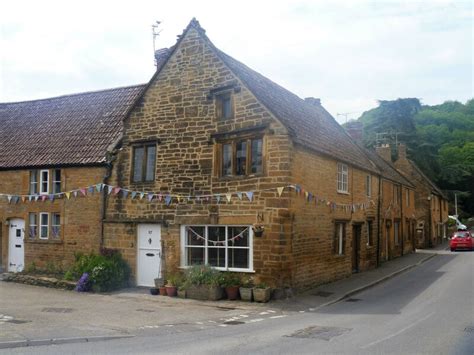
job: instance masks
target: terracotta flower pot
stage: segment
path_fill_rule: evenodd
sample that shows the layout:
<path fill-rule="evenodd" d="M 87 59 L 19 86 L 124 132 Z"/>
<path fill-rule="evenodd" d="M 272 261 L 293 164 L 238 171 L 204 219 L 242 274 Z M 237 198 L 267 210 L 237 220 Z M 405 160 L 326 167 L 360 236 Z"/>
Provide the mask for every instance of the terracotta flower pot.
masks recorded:
<path fill-rule="evenodd" d="M 159 292 L 161 296 L 167 296 L 166 287 L 163 286 L 159 288 Z"/>
<path fill-rule="evenodd" d="M 169 297 L 176 297 L 177 295 L 177 287 L 175 286 L 166 286 L 166 292 Z"/>
<path fill-rule="evenodd" d="M 228 299 L 231 300 L 235 300 L 238 298 L 239 294 L 239 286 L 230 286 L 225 288 L 227 295 Z"/>

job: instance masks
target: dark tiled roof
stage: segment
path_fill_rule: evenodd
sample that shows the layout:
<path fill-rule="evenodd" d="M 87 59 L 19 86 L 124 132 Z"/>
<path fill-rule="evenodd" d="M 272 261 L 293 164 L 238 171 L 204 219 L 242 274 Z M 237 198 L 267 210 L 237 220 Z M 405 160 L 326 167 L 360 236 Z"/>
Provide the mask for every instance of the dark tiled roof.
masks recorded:
<path fill-rule="evenodd" d="M 408 160 L 409 162 L 417 173 L 430 185 L 433 191 L 440 195 L 441 196 L 445 199 L 447 199 L 447 198 L 444 193 L 440 190 L 438 186 L 428 178 L 414 162 L 410 160 Z"/>
<path fill-rule="evenodd" d="M 122 121 L 130 108 L 143 90 L 144 85 L 132 86 L 63 96 L 39 100 L 10 103 L 0 103 L 0 169 L 27 167 L 35 167 L 57 165 L 86 165 L 104 163 L 108 148 L 118 140 L 122 132 Z"/>
<path fill-rule="evenodd" d="M 242 81 L 248 88 L 287 128 L 296 142 L 322 153 L 329 155 L 337 159 L 357 166 L 366 170 L 378 172 L 361 150 L 328 112 L 320 105 L 309 103 L 277 84 L 214 47 L 217 53 L 226 64 Z"/>
<path fill-rule="evenodd" d="M 398 172 L 394 165 L 388 162 L 381 157 L 374 151 L 366 148 L 362 148 L 365 152 L 371 161 L 375 163 L 380 171 L 381 176 L 384 178 L 392 181 L 409 187 L 414 188 L 414 185 L 409 182 L 402 174 Z"/>

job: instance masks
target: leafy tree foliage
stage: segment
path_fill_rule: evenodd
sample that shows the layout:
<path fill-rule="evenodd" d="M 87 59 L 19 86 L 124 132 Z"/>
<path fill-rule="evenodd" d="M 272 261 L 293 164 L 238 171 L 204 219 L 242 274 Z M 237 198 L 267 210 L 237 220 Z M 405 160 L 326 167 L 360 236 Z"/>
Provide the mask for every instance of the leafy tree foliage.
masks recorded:
<path fill-rule="evenodd" d="M 407 98 L 390 101 L 379 101 L 378 107 L 364 113 L 359 119 L 364 125 L 364 144 L 369 147 L 373 147 L 376 142 L 376 133 L 387 133 L 391 139 L 389 143 L 394 143 L 395 131 L 398 140 L 407 144 L 409 158 L 415 161 L 425 174 L 435 182 L 445 191 L 459 191 L 460 201 L 466 217 L 474 215 L 474 98 L 464 104 L 456 101 L 447 101 L 440 105 L 431 106 L 421 105 L 419 100 L 415 98 Z"/>

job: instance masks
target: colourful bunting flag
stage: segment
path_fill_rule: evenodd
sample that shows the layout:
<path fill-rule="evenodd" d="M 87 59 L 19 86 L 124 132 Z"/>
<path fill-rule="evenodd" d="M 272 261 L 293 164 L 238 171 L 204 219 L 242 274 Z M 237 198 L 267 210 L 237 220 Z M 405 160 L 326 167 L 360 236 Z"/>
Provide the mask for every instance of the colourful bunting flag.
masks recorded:
<path fill-rule="evenodd" d="M 128 195 L 128 190 L 122 190 L 122 194 L 123 198 L 125 198 L 126 199 Z"/>
<path fill-rule="evenodd" d="M 102 190 L 102 184 L 96 184 L 96 187 L 95 185 L 97 192 L 101 192 Z"/>
<path fill-rule="evenodd" d="M 11 195 L 7 195 L 7 199 L 9 203 L 11 202 L 12 198 L 12 196 Z"/>
<path fill-rule="evenodd" d="M 111 194 L 113 190 L 113 186 L 107 185 L 108 191 L 106 192 L 110 195 Z"/>
<path fill-rule="evenodd" d="M 226 196 L 228 202 L 231 202 L 232 194 L 231 193 L 227 193 Z"/>
<path fill-rule="evenodd" d="M 243 195 L 242 194 L 241 192 L 237 192 L 236 194 L 240 201 L 241 200 L 242 200 Z"/>
<path fill-rule="evenodd" d="M 284 190 L 284 187 L 279 187 L 277 188 L 278 196 L 281 197 Z"/>
<path fill-rule="evenodd" d="M 249 200 L 250 201 L 254 200 L 253 199 L 254 192 L 250 191 L 249 192 L 245 192 L 246 195 Z"/>
<path fill-rule="evenodd" d="M 169 206 L 172 200 L 172 196 L 170 195 L 166 195 L 165 198 L 165 202 L 167 206 Z"/>
<path fill-rule="evenodd" d="M 121 188 L 119 187 L 115 187 L 113 190 L 114 195 L 117 195 L 121 190 Z"/>
<path fill-rule="evenodd" d="M 150 203 L 153 199 L 154 195 L 153 193 L 152 193 L 148 193 L 147 198 Z"/>
<path fill-rule="evenodd" d="M 136 197 L 137 193 L 138 192 L 132 191 L 131 195 L 131 199 L 134 199 Z"/>

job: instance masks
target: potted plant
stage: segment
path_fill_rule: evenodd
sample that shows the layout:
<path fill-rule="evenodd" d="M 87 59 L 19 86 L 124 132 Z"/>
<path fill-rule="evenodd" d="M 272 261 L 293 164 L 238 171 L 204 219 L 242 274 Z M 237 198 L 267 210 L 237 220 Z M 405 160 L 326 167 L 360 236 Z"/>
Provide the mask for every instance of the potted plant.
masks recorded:
<path fill-rule="evenodd" d="M 189 284 L 185 280 L 178 286 L 177 295 L 180 298 L 186 298 L 187 294 L 187 289 L 189 286 Z"/>
<path fill-rule="evenodd" d="M 239 294 L 239 288 L 241 284 L 241 280 L 240 275 L 237 274 L 232 272 L 226 272 L 222 274 L 221 282 L 221 286 L 225 288 L 226 293 L 229 300 L 235 300 L 238 298 Z"/>
<path fill-rule="evenodd" d="M 162 296 L 167 296 L 167 293 L 166 288 L 163 284 L 163 286 L 160 286 L 159 289 L 159 294 Z"/>
<path fill-rule="evenodd" d="M 242 301 L 246 301 L 251 302 L 253 297 L 253 286 L 254 286 L 252 277 L 244 276 L 242 280 L 242 284 L 240 288 L 239 289 L 240 296 Z"/>
<path fill-rule="evenodd" d="M 177 296 L 177 292 L 179 281 L 179 274 L 169 273 L 166 278 L 167 283 L 165 284 L 167 295 L 170 297 L 175 297 Z"/>
<path fill-rule="evenodd" d="M 159 289 L 155 288 L 150 288 L 150 294 L 153 295 L 158 295 L 159 291 Z"/>
<path fill-rule="evenodd" d="M 267 284 L 261 283 L 256 285 L 253 289 L 253 293 L 254 299 L 257 302 L 263 302 L 265 303 L 269 301 L 271 296 L 271 288 L 266 285 Z"/>
<path fill-rule="evenodd" d="M 255 224 L 252 228 L 253 232 L 255 237 L 262 237 L 263 235 L 264 229 L 265 229 L 263 225 L 259 224 Z"/>
<path fill-rule="evenodd" d="M 223 294 L 222 287 L 220 287 L 220 274 L 218 270 L 213 269 L 208 265 L 194 265 L 186 270 L 185 274 L 186 282 L 186 297 L 188 298 L 204 300 L 217 300 L 222 298 Z"/>

